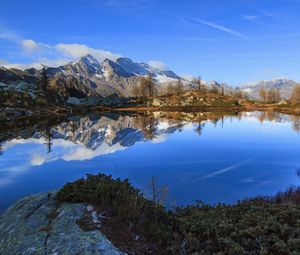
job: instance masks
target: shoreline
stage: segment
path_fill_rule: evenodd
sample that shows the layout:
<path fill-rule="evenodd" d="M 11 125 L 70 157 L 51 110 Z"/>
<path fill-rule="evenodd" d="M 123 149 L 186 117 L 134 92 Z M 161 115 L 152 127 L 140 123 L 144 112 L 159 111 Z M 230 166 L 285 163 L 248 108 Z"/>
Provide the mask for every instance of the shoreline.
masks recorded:
<path fill-rule="evenodd" d="M 261 244 L 265 252 L 275 254 L 287 254 L 300 251 L 300 234 L 297 230 L 300 226 L 300 188 L 289 189 L 285 192 L 280 192 L 270 197 L 255 197 L 238 201 L 233 204 L 222 204 L 208 205 L 201 202 L 167 211 L 160 205 L 156 205 L 151 200 L 143 198 L 142 194 L 136 192 L 130 183 L 99 174 L 67 184 L 58 191 L 50 191 L 27 196 L 17 201 L 6 210 L 0 213 L 1 226 L 0 231 L 0 251 L 8 254 L 13 251 L 17 254 L 28 251 L 34 252 L 39 251 L 52 252 L 84 252 L 84 254 L 166 254 L 178 254 L 181 250 L 188 254 L 201 251 L 209 254 L 220 252 L 226 254 L 239 254 L 259 251 Z M 136 210 L 130 202 L 126 202 L 127 195 L 131 196 L 144 204 L 142 211 L 133 218 L 132 212 Z M 93 187 L 99 183 L 103 186 L 104 197 L 90 200 L 96 191 Z M 124 193 L 118 193 L 118 189 L 128 185 L 128 190 Z M 154 225 L 156 230 L 149 230 L 150 223 Z M 288 226 L 287 237 L 282 234 Z M 111 194 L 111 198 L 106 199 L 105 193 Z M 145 226 L 140 220 L 150 221 Z M 152 212 L 158 218 L 153 222 Z M 260 240 L 256 239 L 257 234 L 261 236 Z M 115 199 L 121 203 L 113 204 Z M 13 236 L 10 229 L 14 229 Z M 184 246 L 182 240 L 186 240 Z M 126 208 L 127 211 L 120 212 Z"/>

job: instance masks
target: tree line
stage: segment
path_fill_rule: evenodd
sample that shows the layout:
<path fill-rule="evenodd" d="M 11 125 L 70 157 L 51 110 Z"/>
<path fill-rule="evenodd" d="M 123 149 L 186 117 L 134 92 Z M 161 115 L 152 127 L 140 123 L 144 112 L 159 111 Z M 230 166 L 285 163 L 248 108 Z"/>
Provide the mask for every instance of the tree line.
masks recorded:
<path fill-rule="evenodd" d="M 262 102 L 267 103 L 277 103 L 281 101 L 282 99 L 280 89 L 276 88 L 266 89 L 266 88 L 262 86 L 259 91 L 259 96 Z M 295 105 L 296 104 L 300 104 L 300 84 L 299 84 L 295 86 L 294 87 L 291 94 L 291 95 L 289 99 L 290 103 Z"/>
<path fill-rule="evenodd" d="M 278 103 L 281 99 L 281 94 L 279 89 L 277 88 L 278 89 L 273 88 L 269 89 L 265 89 L 264 87 L 261 87 L 259 91 L 259 95 L 261 100 L 266 103 Z"/>
<path fill-rule="evenodd" d="M 140 78 L 137 83 L 133 86 L 131 90 L 131 94 L 136 98 L 142 98 L 144 99 L 159 96 L 178 94 L 187 91 L 197 91 L 200 93 L 213 93 L 225 96 L 228 96 L 236 98 L 247 98 L 247 94 L 239 89 L 226 90 L 224 84 L 219 84 L 213 83 L 209 86 L 202 80 L 200 76 L 198 78 L 194 78 L 189 84 L 184 84 L 183 80 L 179 79 L 173 82 L 169 82 L 165 88 L 159 88 L 156 82 L 150 74 L 148 76 Z"/>

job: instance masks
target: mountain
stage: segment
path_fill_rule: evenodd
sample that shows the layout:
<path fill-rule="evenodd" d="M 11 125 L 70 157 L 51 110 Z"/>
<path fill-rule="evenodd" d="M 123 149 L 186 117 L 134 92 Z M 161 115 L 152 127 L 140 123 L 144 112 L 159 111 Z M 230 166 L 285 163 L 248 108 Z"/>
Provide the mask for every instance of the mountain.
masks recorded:
<path fill-rule="evenodd" d="M 114 61 L 106 59 L 101 63 L 91 55 L 86 55 L 78 60 L 59 67 L 47 67 L 47 74 L 51 88 L 58 92 L 63 98 L 73 97 L 100 96 L 105 97 L 114 94 L 121 96 L 130 96 L 133 87 L 139 80 L 142 76 L 151 75 L 156 82 L 162 87 L 170 82 L 175 82 L 182 78 L 170 70 L 161 70 L 153 67 L 145 63 L 137 63 L 128 58 L 121 57 Z M 17 83 L 24 82 L 36 87 L 42 76 L 41 70 L 37 70 L 33 68 L 24 70 L 8 69 L 0 66 L 0 82 L 7 85 L 17 86 Z"/>
<path fill-rule="evenodd" d="M 251 82 L 243 85 L 239 88 L 243 91 L 248 93 L 250 97 L 255 99 L 259 99 L 259 91 L 262 86 L 266 89 L 279 89 L 281 94 L 282 98 L 289 99 L 291 95 L 292 91 L 294 87 L 297 83 L 295 81 L 288 79 L 274 79 L 272 80 L 264 80 L 255 82 Z"/>
<path fill-rule="evenodd" d="M 81 160 L 90 159 L 94 157 L 122 150 L 132 146 L 137 143 L 150 141 L 155 142 L 159 142 L 163 141 L 170 135 L 178 130 L 181 130 L 183 126 L 188 124 L 175 121 L 163 119 L 158 119 L 151 115 L 147 116 L 143 115 L 131 116 L 120 115 L 113 113 L 108 113 L 104 115 L 91 114 L 84 117 L 74 116 L 70 117 L 66 120 L 55 125 L 50 128 L 46 126 L 43 128 L 35 130 L 36 126 L 30 129 L 23 129 L 19 131 L 11 133 L 11 129 L 1 134 L 3 139 L 2 146 L 3 151 L 11 147 L 28 139 L 37 143 L 44 144 L 50 152 L 52 147 L 61 148 L 59 155 L 60 158 L 66 160 Z M 37 162 L 41 164 L 48 160 L 58 159 L 56 153 L 44 155 L 43 149 L 38 152 Z"/>

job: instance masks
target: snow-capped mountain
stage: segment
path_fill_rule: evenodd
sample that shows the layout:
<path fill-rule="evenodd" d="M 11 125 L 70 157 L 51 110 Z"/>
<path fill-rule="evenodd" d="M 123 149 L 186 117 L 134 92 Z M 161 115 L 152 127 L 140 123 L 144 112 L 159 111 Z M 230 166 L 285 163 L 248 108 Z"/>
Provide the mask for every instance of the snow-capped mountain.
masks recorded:
<path fill-rule="evenodd" d="M 271 80 L 265 80 L 247 83 L 241 86 L 240 88 L 244 91 L 248 93 L 250 97 L 255 99 L 259 99 L 259 92 L 260 88 L 264 87 L 266 89 L 279 89 L 281 94 L 282 98 L 289 99 L 291 95 L 292 91 L 294 87 L 297 83 L 295 81 L 288 79 L 275 79 Z"/>
<path fill-rule="evenodd" d="M 49 79 L 50 86 L 59 92 L 62 96 L 66 98 L 71 96 L 75 97 L 96 96 L 108 96 L 112 94 L 117 94 L 120 96 L 131 96 L 132 86 L 136 85 L 140 78 L 147 75 L 151 75 L 156 82 L 161 86 L 170 82 L 176 82 L 177 80 L 182 78 L 170 70 L 162 70 L 153 67 L 145 63 L 137 63 L 128 58 L 121 57 L 114 61 L 107 59 L 100 63 L 92 55 L 88 55 L 81 58 L 77 61 L 71 62 L 63 66 L 57 67 L 47 67 L 47 75 Z M 17 83 L 21 81 L 33 84 L 37 84 L 41 76 L 41 71 L 32 68 L 22 71 L 23 70 L 0 68 L 0 82 L 7 84 Z"/>

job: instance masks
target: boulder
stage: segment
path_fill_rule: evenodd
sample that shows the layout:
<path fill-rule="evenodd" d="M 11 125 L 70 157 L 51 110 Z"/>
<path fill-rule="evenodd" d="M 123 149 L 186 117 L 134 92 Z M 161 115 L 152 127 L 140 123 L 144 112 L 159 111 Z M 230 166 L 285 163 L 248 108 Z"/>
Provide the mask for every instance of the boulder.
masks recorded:
<path fill-rule="evenodd" d="M 89 96 L 91 97 L 87 97 L 85 100 L 85 104 L 89 106 L 95 106 L 101 104 L 102 100 L 102 97 L 94 96 Z"/>
<path fill-rule="evenodd" d="M 22 115 L 23 114 L 19 112 L 13 108 L 9 107 L 6 107 L 4 110 L 5 113 L 10 116 L 17 117 Z"/>
<path fill-rule="evenodd" d="M 158 107 L 162 106 L 162 101 L 160 99 L 156 98 L 154 98 L 152 102 L 152 106 Z"/>
<path fill-rule="evenodd" d="M 82 103 L 80 99 L 75 97 L 69 97 L 66 102 L 69 104 L 74 105 L 81 105 Z"/>
<path fill-rule="evenodd" d="M 276 104 L 278 105 L 287 105 L 289 103 L 285 100 L 281 100 L 281 101 Z"/>
<path fill-rule="evenodd" d="M 46 254 L 53 255 L 66 254 L 73 255 L 77 254 L 94 255 L 118 255 L 125 254 L 118 250 L 99 230 L 99 219 L 94 210 L 88 212 L 86 204 L 79 204 L 64 203 L 59 205 L 55 199 L 56 192 L 49 192 L 30 196 L 20 200 L 13 205 L 0 216 L 0 254 L 18 254 L 35 255 Z M 83 231 L 79 226 L 78 220 L 82 219 L 83 216 L 90 216 L 91 219 L 88 230 Z"/>

